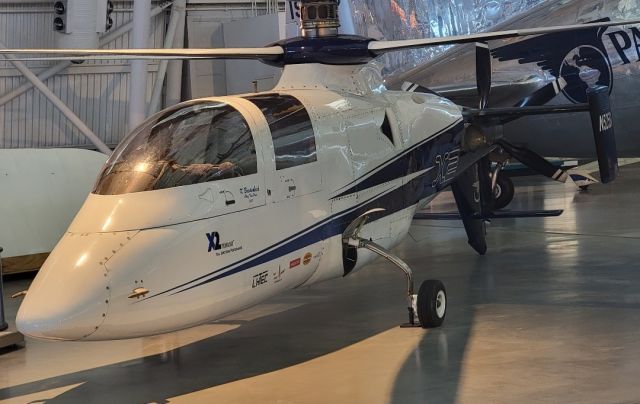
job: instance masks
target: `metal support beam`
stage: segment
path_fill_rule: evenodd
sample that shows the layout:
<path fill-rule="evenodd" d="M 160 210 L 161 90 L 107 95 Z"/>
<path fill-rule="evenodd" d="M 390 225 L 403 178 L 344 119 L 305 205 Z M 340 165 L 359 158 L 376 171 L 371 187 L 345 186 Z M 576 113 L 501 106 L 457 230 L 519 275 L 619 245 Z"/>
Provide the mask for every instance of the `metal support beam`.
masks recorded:
<path fill-rule="evenodd" d="M 344 0 L 339 3 L 339 9 L 340 21 L 341 25 L 339 30 L 341 34 L 345 34 L 354 35 L 356 34 L 351 11 L 350 6 L 350 2 Z"/>
<path fill-rule="evenodd" d="M 146 101 L 148 72 L 146 60 L 131 60 L 131 72 L 129 102 L 129 129 L 132 130 L 143 122 L 146 117 Z M 133 3 L 133 18 L 132 41 L 131 48 L 147 48 L 150 30 L 150 22 L 151 0 L 135 0 Z"/>
<path fill-rule="evenodd" d="M 27 81 L 9 92 L 1 97 L 0 98 L 0 106 L 5 104 L 18 97 L 29 90 L 33 87 L 33 83 L 27 80 Z M 70 61 L 63 61 L 49 68 L 37 75 L 38 79 L 44 82 L 51 77 L 61 72 L 67 68 L 72 64 Z"/>
<path fill-rule="evenodd" d="M 129 22 L 102 36 L 99 41 L 99 46 L 102 47 L 106 45 L 121 36 L 130 31 L 133 25 L 133 21 L 129 21 Z M 27 81 L 4 95 L 0 97 L 0 106 L 4 105 L 19 96 L 30 90 L 33 86 L 32 82 Z M 38 79 L 43 82 L 68 68 L 72 63 L 69 61 L 64 61 L 54 65 L 37 75 Z M 154 8 L 151 12 L 151 18 L 156 17 L 172 4 L 168 2 Z"/>
<path fill-rule="evenodd" d="M 184 61 L 181 60 L 169 61 L 167 72 L 167 81 L 165 95 L 165 108 L 176 104 L 182 101 L 182 76 Z M 179 7 L 184 3 L 184 9 L 180 16 L 174 37 L 174 41 L 172 45 L 175 48 L 185 48 L 185 42 L 186 10 L 186 0 L 180 0 Z"/>
<path fill-rule="evenodd" d="M 112 152 L 87 125 L 53 92 L 23 63 L 16 60 L 12 55 L 3 55 L 13 66 L 42 93 L 55 107 L 93 143 L 99 151 L 108 155 Z M 6 49 L 5 43 L 0 42 L 0 48 Z"/>
<path fill-rule="evenodd" d="M 181 25 L 184 30 L 184 21 L 186 14 L 186 0 L 174 0 L 171 11 L 171 15 L 164 43 L 164 48 L 174 48 L 176 33 Z M 147 114 L 149 116 L 161 109 L 162 91 L 168 68 L 168 60 L 162 60 L 159 65 L 156 81 L 153 90 L 152 95 Z M 171 78 L 175 80 L 177 78 L 173 77 Z M 181 78 L 177 79 L 181 82 Z"/>

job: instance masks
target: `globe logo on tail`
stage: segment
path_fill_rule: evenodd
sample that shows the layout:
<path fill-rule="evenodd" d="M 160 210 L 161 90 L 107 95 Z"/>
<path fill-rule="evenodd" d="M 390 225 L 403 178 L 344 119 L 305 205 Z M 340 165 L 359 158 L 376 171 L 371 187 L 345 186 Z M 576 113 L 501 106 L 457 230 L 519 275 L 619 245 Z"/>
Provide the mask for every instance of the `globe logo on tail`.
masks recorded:
<path fill-rule="evenodd" d="M 563 94 L 573 103 L 587 103 L 586 89 L 598 85 L 609 87 L 610 92 L 612 89 L 612 84 L 613 72 L 608 58 L 601 50 L 594 46 L 590 45 L 582 45 L 568 52 L 561 65 L 559 71 L 561 77 L 568 83 L 562 90 Z"/>

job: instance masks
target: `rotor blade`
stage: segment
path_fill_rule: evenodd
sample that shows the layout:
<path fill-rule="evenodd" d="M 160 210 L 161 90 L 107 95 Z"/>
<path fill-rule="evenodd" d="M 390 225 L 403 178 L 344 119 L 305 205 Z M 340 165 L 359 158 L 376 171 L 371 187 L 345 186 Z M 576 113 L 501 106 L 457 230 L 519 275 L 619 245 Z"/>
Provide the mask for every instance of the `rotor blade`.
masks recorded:
<path fill-rule="evenodd" d="M 418 48 L 445 45 L 451 45 L 468 43 L 483 42 L 494 40 L 513 38 L 527 36 L 547 34 L 585 29 L 591 29 L 595 27 L 605 27 L 625 25 L 635 25 L 640 23 L 640 19 L 632 20 L 594 23 L 580 24 L 539 28 L 519 29 L 513 30 L 492 32 L 437 38 L 431 38 L 408 40 L 382 41 L 371 41 L 368 46 L 370 52 L 377 56 L 388 52 L 406 49 Z"/>
<path fill-rule="evenodd" d="M 514 106 L 517 107 L 521 107 L 540 106 L 545 104 L 550 101 L 554 98 L 566 87 L 567 83 L 565 79 L 562 77 L 542 87 L 526 97 L 517 102 Z"/>
<path fill-rule="evenodd" d="M 487 42 L 478 42 L 476 45 L 476 77 L 479 100 L 479 109 L 485 109 L 489 104 L 489 98 L 491 90 L 492 73 L 491 60 L 492 57 Z"/>
<path fill-rule="evenodd" d="M 231 48 L 201 49 L 123 49 L 119 50 L 103 49 L 0 49 L 0 55 L 5 55 L 15 60 L 72 60 L 76 61 L 87 60 L 119 59 L 136 60 L 142 59 L 165 60 L 188 59 L 253 59 L 276 60 L 284 54 L 283 48 L 279 46 L 260 48 Z M 34 57 L 16 57 L 16 55 L 39 55 L 41 54 L 47 55 Z"/>
<path fill-rule="evenodd" d="M 503 149 L 513 157 L 529 168 L 551 179 L 564 183 L 568 178 L 568 174 L 562 169 L 555 166 L 541 156 L 529 149 L 513 145 L 502 139 L 498 142 Z"/>

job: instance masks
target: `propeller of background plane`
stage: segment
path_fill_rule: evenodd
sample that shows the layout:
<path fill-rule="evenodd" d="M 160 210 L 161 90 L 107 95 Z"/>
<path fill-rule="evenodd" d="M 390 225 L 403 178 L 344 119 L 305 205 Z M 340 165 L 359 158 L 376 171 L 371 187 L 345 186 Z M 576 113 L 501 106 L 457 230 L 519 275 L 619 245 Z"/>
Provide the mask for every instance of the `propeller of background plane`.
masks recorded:
<path fill-rule="evenodd" d="M 618 171 L 617 158 L 617 152 L 613 130 L 612 115 L 609 100 L 609 89 L 601 86 L 592 87 L 587 89 L 587 95 L 588 103 L 571 106 L 549 106 L 548 108 L 542 107 L 554 98 L 566 85 L 566 81 L 561 77 L 546 85 L 521 100 L 512 108 L 497 108 L 492 111 L 489 107 L 489 99 L 491 88 L 492 56 L 486 43 L 482 42 L 476 44 L 476 71 L 479 100 L 479 112 L 488 111 L 484 116 L 488 118 L 492 115 L 499 116 L 499 123 L 504 124 L 524 116 L 534 114 L 579 112 L 586 111 L 590 112 L 600 170 L 601 182 L 608 183 L 615 179 Z M 564 183 L 569 177 L 566 171 L 555 166 L 541 156 L 528 148 L 516 146 L 501 138 L 497 143 L 514 158 L 531 169 L 551 179 Z M 591 28 L 599 24 L 585 24 L 581 26 Z M 497 122 L 489 120 L 490 125 Z"/>
<path fill-rule="evenodd" d="M 567 173 L 563 170 L 558 168 L 538 154 L 528 148 L 516 146 L 501 138 L 498 143 L 507 153 L 520 162 L 534 171 L 554 180 L 564 183 L 568 178 Z M 488 44 L 484 42 L 480 42 L 476 44 L 476 73 L 479 102 L 479 110 L 488 109 L 490 97 L 492 81 L 492 56 Z M 554 81 L 521 100 L 515 106 L 519 108 L 543 105 L 550 101 L 557 95 L 560 90 L 555 80 Z M 506 120 L 501 120 L 501 123 L 506 123 Z M 510 120 L 518 118 L 515 117 Z"/>

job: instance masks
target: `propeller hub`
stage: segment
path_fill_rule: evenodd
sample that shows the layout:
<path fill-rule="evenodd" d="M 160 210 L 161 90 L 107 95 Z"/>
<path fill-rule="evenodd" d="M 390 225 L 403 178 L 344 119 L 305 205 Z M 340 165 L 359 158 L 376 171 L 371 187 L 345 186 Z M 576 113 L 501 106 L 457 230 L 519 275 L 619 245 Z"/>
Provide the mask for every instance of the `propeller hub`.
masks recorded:
<path fill-rule="evenodd" d="M 312 38 L 337 36 L 340 25 L 338 13 L 338 7 L 341 0 L 303 0 L 301 3 L 301 32 L 303 37 L 310 37 Z"/>

